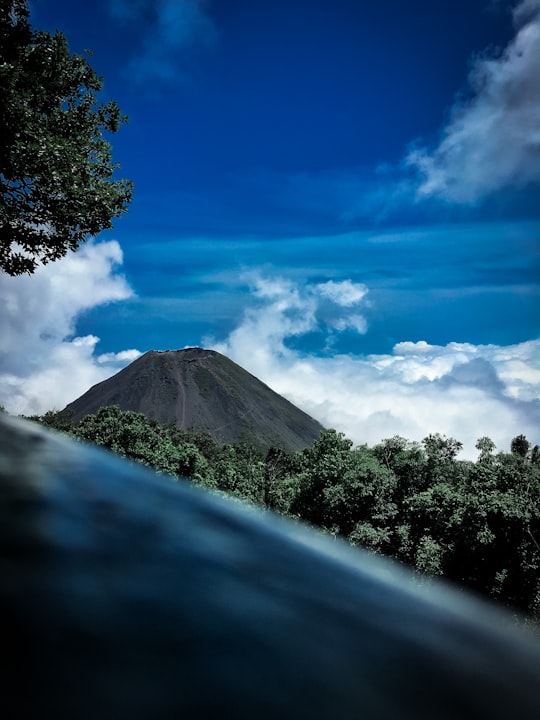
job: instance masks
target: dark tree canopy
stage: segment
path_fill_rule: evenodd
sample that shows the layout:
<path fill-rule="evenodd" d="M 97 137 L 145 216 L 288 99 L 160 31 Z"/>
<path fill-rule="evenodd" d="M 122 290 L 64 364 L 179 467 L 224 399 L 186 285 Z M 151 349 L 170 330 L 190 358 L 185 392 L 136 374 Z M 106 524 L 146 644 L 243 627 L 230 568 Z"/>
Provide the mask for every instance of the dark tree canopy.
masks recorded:
<path fill-rule="evenodd" d="M 9 275 L 32 274 L 38 265 L 59 259 L 90 237 L 112 226 L 112 219 L 126 211 L 132 195 L 132 182 L 112 178 L 118 165 L 112 163 L 111 147 L 104 137 L 104 132 L 115 133 L 126 119 L 115 102 L 99 103 L 96 96 L 102 87 L 102 80 L 90 66 L 84 56 L 70 52 L 65 37 L 58 31 L 54 35 L 31 29 L 26 0 L 0 0 L 0 268 Z"/>
<path fill-rule="evenodd" d="M 530 444 L 526 437 L 522 434 L 514 437 L 511 443 L 511 452 L 523 458 L 526 458 L 529 452 Z"/>

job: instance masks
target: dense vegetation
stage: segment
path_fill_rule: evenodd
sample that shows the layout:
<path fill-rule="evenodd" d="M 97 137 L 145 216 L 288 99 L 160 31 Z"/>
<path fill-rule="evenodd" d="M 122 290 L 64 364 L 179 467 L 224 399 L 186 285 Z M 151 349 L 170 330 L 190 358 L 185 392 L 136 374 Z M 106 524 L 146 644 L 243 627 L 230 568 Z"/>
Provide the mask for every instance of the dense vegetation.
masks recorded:
<path fill-rule="evenodd" d="M 478 457 L 476 462 L 457 460 L 461 442 L 434 434 L 417 443 L 395 436 L 373 447 L 356 446 L 342 434 L 328 429 L 308 449 L 293 454 L 274 448 L 265 453 L 250 445 L 219 445 L 206 434 L 185 432 L 172 425 L 163 426 L 137 413 L 109 406 L 73 425 L 65 414 L 50 412 L 32 419 L 104 447 L 167 474 L 192 478 L 192 482 L 312 524 L 328 533 L 409 564 L 422 576 L 442 576 L 527 614 L 535 622 L 540 622 L 540 448 L 531 446 L 522 434 L 513 439 L 510 452 L 495 452 L 494 443 L 486 436 L 477 441 Z"/>
<path fill-rule="evenodd" d="M 111 147 L 105 136 L 115 133 L 126 119 L 115 102 L 100 103 L 97 97 L 104 83 L 89 64 L 85 56 L 70 52 L 65 36 L 58 31 L 54 34 L 34 30 L 29 23 L 28 0 L 0 0 L 0 206 L 0 270 L 14 276 L 34 272 L 38 265 L 59 259 L 102 230 L 112 228 L 112 220 L 126 211 L 132 195 L 132 182 L 113 178 L 118 166 L 112 162 Z"/>

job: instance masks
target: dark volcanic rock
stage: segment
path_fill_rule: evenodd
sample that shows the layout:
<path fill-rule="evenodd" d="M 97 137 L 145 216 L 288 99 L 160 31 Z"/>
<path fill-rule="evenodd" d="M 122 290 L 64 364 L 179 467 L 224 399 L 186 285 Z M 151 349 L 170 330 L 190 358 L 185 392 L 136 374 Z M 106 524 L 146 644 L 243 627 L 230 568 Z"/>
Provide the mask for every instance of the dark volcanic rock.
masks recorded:
<path fill-rule="evenodd" d="M 181 429 L 207 432 L 218 441 L 226 443 L 253 442 L 262 447 L 276 446 L 291 450 L 298 450 L 310 445 L 323 428 L 319 423 L 228 358 L 214 351 L 196 348 L 173 351 L 149 351 L 114 376 L 94 386 L 78 399 L 67 406 L 76 421 L 104 406 L 118 405 L 121 409 L 139 412 L 161 423 L 175 422 Z"/>

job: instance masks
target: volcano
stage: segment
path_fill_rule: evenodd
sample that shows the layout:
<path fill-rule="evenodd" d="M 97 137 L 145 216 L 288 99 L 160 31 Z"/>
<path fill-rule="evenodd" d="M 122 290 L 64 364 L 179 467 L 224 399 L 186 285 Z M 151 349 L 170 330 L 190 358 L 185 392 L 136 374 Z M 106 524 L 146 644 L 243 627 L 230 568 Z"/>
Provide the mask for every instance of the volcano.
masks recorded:
<path fill-rule="evenodd" d="M 206 432 L 219 443 L 252 443 L 262 448 L 278 447 L 292 452 L 310 446 L 324 428 L 315 420 L 227 357 L 215 351 L 196 347 L 181 350 L 149 351 L 107 380 L 95 385 L 66 408 L 76 422 L 106 406 L 117 405 L 120 409 L 139 412 L 161 424 L 174 423 L 181 429 Z"/>

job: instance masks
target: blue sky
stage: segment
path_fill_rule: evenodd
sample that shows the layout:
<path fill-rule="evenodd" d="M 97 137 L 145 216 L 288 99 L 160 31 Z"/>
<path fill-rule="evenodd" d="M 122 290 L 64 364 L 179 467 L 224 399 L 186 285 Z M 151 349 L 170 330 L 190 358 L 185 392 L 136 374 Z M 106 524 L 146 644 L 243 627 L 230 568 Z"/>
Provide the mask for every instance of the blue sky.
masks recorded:
<path fill-rule="evenodd" d="M 130 213 L 75 257 L 42 269 L 36 278 L 2 279 L 1 295 L 12 310 L 3 323 L 12 347 L 28 347 L 33 360 L 24 368 L 4 349 L 4 404 L 18 413 L 60 407 L 143 351 L 201 345 L 218 348 L 326 424 L 343 430 L 357 442 L 374 442 L 397 433 L 416 439 L 435 431 L 459 437 L 473 456 L 475 438 L 490 433 L 502 447 L 521 431 L 540 443 L 539 381 L 540 97 L 540 0 L 456 0 L 436 3 L 417 0 L 364 3 L 357 0 L 87 0 L 34 0 L 31 4 L 34 26 L 66 33 L 72 50 L 92 49 L 92 64 L 105 79 L 104 99 L 115 98 L 131 120 L 113 139 L 114 156 L 136 187 Z M 21 322 L 17 309 L 41 295 L 41 320 Z M 74 273 L 86 280 L 65 292 Z"/>

